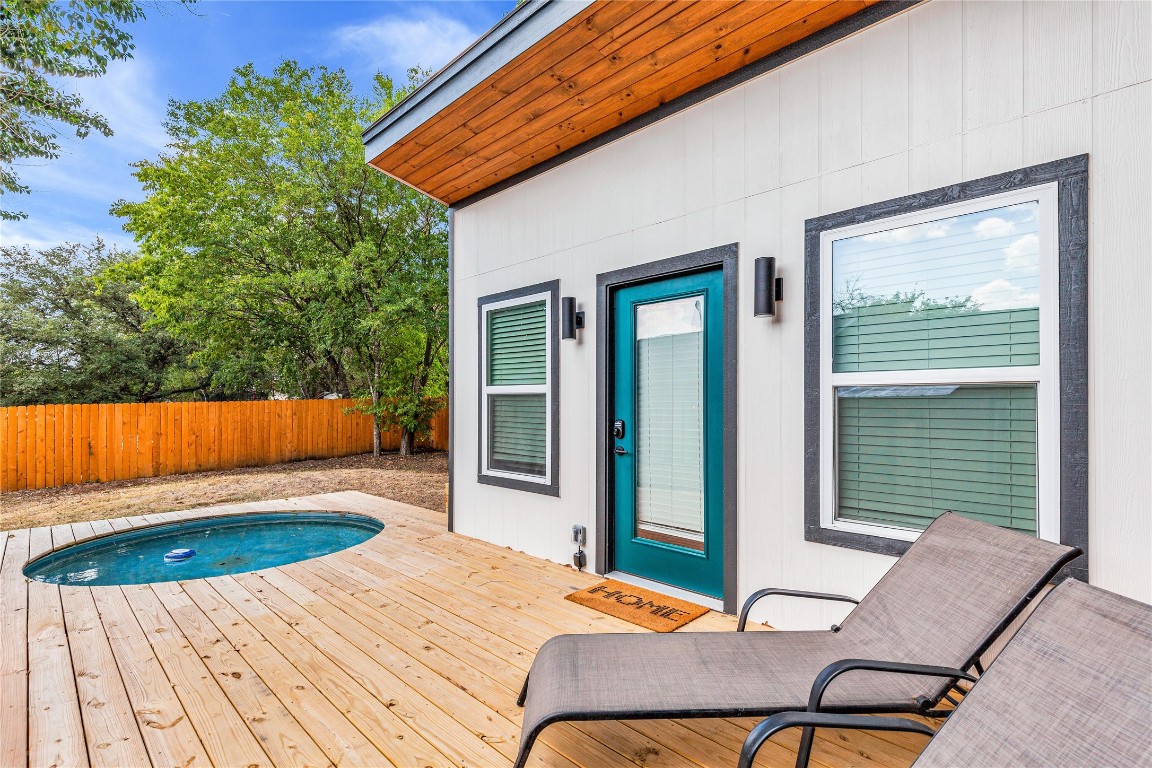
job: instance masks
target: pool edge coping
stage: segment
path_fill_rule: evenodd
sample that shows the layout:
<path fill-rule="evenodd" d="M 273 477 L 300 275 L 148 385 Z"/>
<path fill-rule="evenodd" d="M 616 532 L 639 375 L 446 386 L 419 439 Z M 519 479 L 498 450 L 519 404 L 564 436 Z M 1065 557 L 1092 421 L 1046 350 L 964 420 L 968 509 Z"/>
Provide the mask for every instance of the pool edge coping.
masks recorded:
<path fill-rule="evenodd" d="M 19 568 L 21 575 L 27 583 L 44 583 L 27 577 L 24 573 L 25 569 L 34 562 L 75 546 L 122 534 L 149 528 L 221 518 L 235 518 L 263 514 L 307 514 L 324 513 L 344 516 L 353 515 L 375 519 L 386 527 L 384 519 L 377 515 L 355 510 L 337 510 L 316 508 L 260 509 L 241 511 L 219 511 L 213 512 L 211 507 L 202 508 L 204 514 L 187 514 L 200 512 L 202 510 L 176 510 L 167 512 L 147 513 L 158 515 L 170 514 L 189 515 L 170 520 L 154 522 L 131 523 L 130 527 L 96 534 L 71 541 L 41 552 L 25 561 Z M 111 518 L 102 518 L 98 520 L 78 521 L 71 523 L 61 523 L 56 525 L 70 525 L 118 520 L 136 520 L 147 515 L 134 515 L 129 517 Z M 39 526 L 50 529 L 57 526 Z M 384 531 L 382 527 L 374 536 Z M 76 585 L 54 585 L 59 586 L 78 586 Z M 355 548 L 358 544 L 346 549 Z"/>

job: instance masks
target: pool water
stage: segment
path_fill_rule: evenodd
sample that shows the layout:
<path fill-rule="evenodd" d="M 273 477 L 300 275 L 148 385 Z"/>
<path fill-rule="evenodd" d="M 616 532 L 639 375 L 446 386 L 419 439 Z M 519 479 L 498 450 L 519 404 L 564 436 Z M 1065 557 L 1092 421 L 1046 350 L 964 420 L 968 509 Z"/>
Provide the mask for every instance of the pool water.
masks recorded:
<path fill-rule="evenodd" d="M 31 580 L 55 584 L 89 586 L 138 584 L 202 578 L 259 570 L 326 555 L 360 544 L 383 530 L 384 524 L 364 515 L 327 512 L 273 512 L 220 517 L 158 525 L 123 532 L 72 545 L 32 560 L 24 569 L 24 575 Z M 195 554 L 184 559 L 165 559 L 165 555 L 181 549 L 193 550 Z"/>

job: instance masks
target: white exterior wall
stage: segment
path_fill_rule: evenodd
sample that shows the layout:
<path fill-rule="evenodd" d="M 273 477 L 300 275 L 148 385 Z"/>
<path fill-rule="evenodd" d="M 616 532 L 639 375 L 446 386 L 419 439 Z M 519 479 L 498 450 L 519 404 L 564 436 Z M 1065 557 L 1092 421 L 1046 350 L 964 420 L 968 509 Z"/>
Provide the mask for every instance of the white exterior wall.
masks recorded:
<path fill-rule="evenodd" d="M 1090 153 L 1090 522 L 1092 583 L 1152 603 L 1152 221 L 1152 2 L 1014 2 L 934 0 L 455 213 L 455 319 L 454 517 L 456 531 L 562 562 L 571 562 L 570 525 L 581 522 L 589 529 L 589 563 L 595 563 L 596 274 L 732 242 L 740 243 L 739 372 L 739 598 L 764 585 L 863 595 L 893 562 L 891 558 L 803 540 L 803 222 L 811 217 L 1082 153 Z M 562 295 L 575 296 L 588 318 L 581 342 L 560 342 L 561 447 L 560 498 L 477 484 L 477 297 L 558 278 Z M 822 627 L 844 616 L 842 607 L 779 599 L 765 602 L 758 617 L 782 628 Z M 775 324 L 752 316 L 753 258 L 775 255 L 786 296 Z"/>

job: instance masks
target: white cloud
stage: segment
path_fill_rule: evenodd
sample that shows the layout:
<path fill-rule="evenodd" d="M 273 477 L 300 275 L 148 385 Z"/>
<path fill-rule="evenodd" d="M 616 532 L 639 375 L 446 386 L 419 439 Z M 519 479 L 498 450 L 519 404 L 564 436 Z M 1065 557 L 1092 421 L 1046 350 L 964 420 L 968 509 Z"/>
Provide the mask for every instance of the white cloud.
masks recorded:
<path fill-rule="evenodd" d="M 23 182 L 27 182 L 32 190 L 32 198 L 24 196 L 12 197 L 10 205 L 19 208 L 28 204 L 37 196 L 48 195 L 81 198 L 108 206 L 117 199 L 135 194 L 137 189 L 135 182 L 127 176 L 129 160 L 125 158 L 117 162 L 104 147 L 97 147 L 96 142 L 92 142 L 91 149 L 93 156 L 84 156 L 83 145 L 74 153 L 65 154 L 57 159 L 18 163 L 16 169 Z"/>
<path fill-rule="evenodd" d="M 947 220 L 934 221 L 921 224 L 891 229 L 862 236 L 861 239 L 865 241 L 886 244 L 903 244 L 919 240 L 943 238 L 948 235 L 952 227 L 952 220 Z"/>
<path fill-rule="evenodd" d="M 141 192 L 129 166 L 132 162 L 157 156 L 167 141 L 163 126 L 166 102 L 154 83 L 154 64 L 145 56 L 111 63 L 104 77 L 60 81 L 61 88 L 80 94 L 86 107 L 104 116 L 115 133 L 107 138 L 95 132 L 81 140 L 65 128 L 59 132 L 60 157 L 50 160 L 22 161 L 15 169 L 32 194 L 5 196 L 4 207 L 28 213 L 27 220 L 4 223 L 0 238 L 3 245 L 27 245 L 33 248 L 46 248 L 65 242 L 89 242 L 101 234 L 107 243 L 130 248 L 133 240 L 121 230 L 121 221 L 107 214 L 108 207 L 118 199 L 139 199 Z"/>
<path fill-rule="evenodd" d="M 1001 278 L 992 281 L 973 290 L 971 297 L 983 310 L 988 311 L 1038 307 L 1039 303 L 1038 293 L 1030 293 L 1021 287 Z"/>
<path fill-rule="evenodd" d="M 365 24 L 341 26 L 333 32 L 333 43 L 340 52 L 349 52 L 360 56 L 368 68 L 399 76 L 410 67 L 418 66 L 436 71 L 474 42 L 481 32 L 471 29 L 459 20 L 430 9 L 423 9 L 417 13 L 406 16 L 387 16 Z"/>
<path fill-rule="evenodd" d="M 1025 270 L 1034 271 L 1039 268 L 1039 236 L 1034 233 L 1029 233 L 1016 239 L 1009 245 L 1003 249 L 1005 256 L 1005 268 L 1012 270 Z"/>
<path fill-rule="evenodd" d="M 111 62 L 104 76 L 67 81 L 62 87 L 77 92 L 84 100 L 85 106 L 105 117 L 114 133 L 111 141 L 113 149 L 140 158 L 153 154 L 165 146 L 167 138 L 162 124 L 166 114 L 166 100 L 155 88 L 152 63 L 145 57 L 140 56 L 128 60 Z M 78 151 L 84 151 L 98 135 L 94 134 L 82 141 L 64 134 L 61 138 Z"/>
<path fill-rule="evenodd" d="M 31 217 L 21 221 L 5 221 L 0 224 L 0 245 L 7 247 L 16 247 L 25 246 L 32 250 L 43 250 L 66 243 L 92 243 L 96 237 L 100 237 L 107 246 L 115 247 L 121 250 L 133 250 L 135 245 L 131 236 L 113 225 L 101 232 L 98 228 L 75 223 L 63 222 L 55 220 L 48 222 L 41 219 Z"/>
<path fill-rule="evenodd" d="M 117 138 L 122 139 L 125 145 L 131 142 L 136 153 L 153 153 L 164 148 L 169 139 L 162 124 L 166 116 L 166 99 L 157 92 L 154 85 L 151 65 L 140 59 L 133 59 L 111 67 L 106 75 L 93 81 L 85 94 L 90 104 L 107 118 Z"/>
<path fill-rule="evenodd" d="M 1015 230 L 1015 223 L 1002 218 L 994 216 L 982 219 L 973 227 L 973 231 L 980 239 L 991 239 L 1011 236 Z"/>
<path fill-rule="evenodd" d="M 933 239 L 942 238 L 948 235 L 951 231 L 953 222 L 950 220 L 939 220 L 920 225 L 924 228 L 923 235 L 926 239 Z"/>
<path fill-rule="evenodd" d="M 152 86 L 151 65 L 143 58 L 111 63 L 106 75 L 97 78 L 70 80 L 61 84 L 62 89 L 76 92 L 84 99 L 84 107 L 104 116 L 115 134 L 109 138 L 95 132 L 83 139 L 78 138 L 66 126 L 60 129 L 57 136 L 61 156 L 47 160 L 24 160 L 16 164 L 16 171 L 33 192 L 31 196 L 12 197 L 10 206 L 34 213 L 40 203 L 63 210 L 62 200 L 80 198 L 96 202 L 105 208 L 118 198 L 137 196 L 139 187 L 131 177 L 130 163 L 154 156 L 164 147 L 166 135 L 161 124 L 165 114 L 165 101 Z"/>

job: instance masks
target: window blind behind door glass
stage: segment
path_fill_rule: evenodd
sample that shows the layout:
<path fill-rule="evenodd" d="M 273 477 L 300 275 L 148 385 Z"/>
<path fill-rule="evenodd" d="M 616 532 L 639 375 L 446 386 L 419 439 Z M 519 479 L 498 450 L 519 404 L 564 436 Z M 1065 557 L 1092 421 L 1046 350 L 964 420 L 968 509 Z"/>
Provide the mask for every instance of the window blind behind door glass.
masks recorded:
<path fill-rule="evenodd" d="M 681 539 L 686 547 L 703 540 L 703 407 L 704 403 L 702 298 L 696 296 L 637 306 L 636 375 L 636 510 L 640 536 L 645 531 Z"/>
<path fill-rule="evenodd" d="M 1039 203 L 1029 202 L 836 240 L 832 247 L 833 293 L 833 372 L 845 372 L 1015 366 L 1030 366 L 1039 364 Z"/>
<path fill-rule="evenodd" d="M 1036 386 L 1010 385 L 839 387 L 836 391 L 838 496 L 837 518 L 921 530 L 946 510 L 1035 535 L 1037 515 Z"/>

